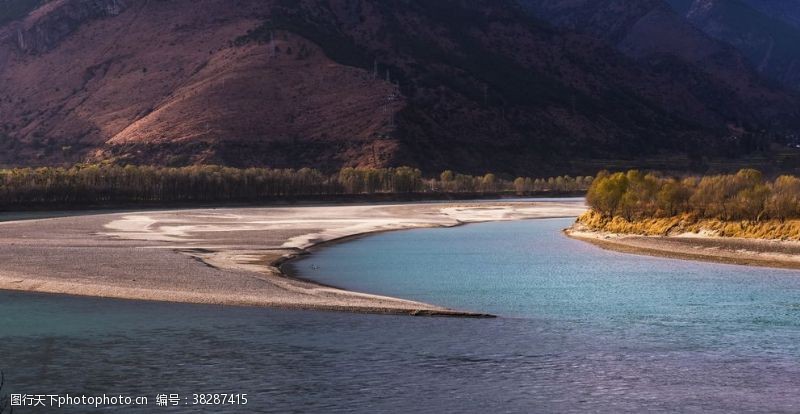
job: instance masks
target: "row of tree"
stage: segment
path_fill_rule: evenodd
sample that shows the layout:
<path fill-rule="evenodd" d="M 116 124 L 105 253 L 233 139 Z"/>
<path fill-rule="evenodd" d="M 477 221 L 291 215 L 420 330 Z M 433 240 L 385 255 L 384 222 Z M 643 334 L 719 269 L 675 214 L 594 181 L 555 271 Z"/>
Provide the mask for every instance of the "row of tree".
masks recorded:
<path fill-rule="evenodd" d="M 572 177 L 568 176 L 551 177 L 546 179 L 525 177 L 519 177 L 514 180 L 499 179 L 495 174 L 490 173 L 483 176 L 476 176 L 457 174 L 449 170 L 442 173 L 438 180 L 432 179 L 427 182 L 428 188 L 432 191 L 451 193 L 515 193 L 521 195 L 537 193 L 574 193 L 587 191 L 594 177 L 585 176 Z"/>
<path fill-rule="evenodd" d="M 620 216 L 630 221 L 641 218 L 666 217 L 688 214 L 698 217 L 725 220 L 748 220 L 757 221 L 768 218 L 782 220 L 800 217 L 800 179 L 794 176 L 784 175 L 772 181 L 765 179 L 758 170 L 744 169 L 735 174 L 726 174 L 698 177 L 693 176 L 683 178 L 665 177 L 652 173 L 644 173 L 634 170 L 623 173 L 600 172 L 587 192 L 587 202 L 593 210 L 607 217 Z"/>
<path fill-rule="evenodd" d="M 74 205 L 155 202 L 185 202 L 254 201 L 281 198 L 374 194 L 456 194 L 493 194 L 512 193 L 522 195 L 537 193 L 561 193 L 585 191 L 591 183 L 592 177 L 557 177 L 545 179 L 518 178 L 514 180 L 502 179 L 493 174 L 475 176 L 445 172 L 436 178 L 425 178 L 420 170 L 408 167 L 378 169 L 368 168 L 344 168 L 338 174 L 328 175 L 317 170 L 305 168 L 300 170 L 256 168 L 242 169 L 214 166 L 198 166 L 175 168 L 144 166 L 120 166 L 108 164 L 96 165 L 92 164 L 65 168 L 25 168 L 0 170 L 0 207 L 43 205 Z"/>

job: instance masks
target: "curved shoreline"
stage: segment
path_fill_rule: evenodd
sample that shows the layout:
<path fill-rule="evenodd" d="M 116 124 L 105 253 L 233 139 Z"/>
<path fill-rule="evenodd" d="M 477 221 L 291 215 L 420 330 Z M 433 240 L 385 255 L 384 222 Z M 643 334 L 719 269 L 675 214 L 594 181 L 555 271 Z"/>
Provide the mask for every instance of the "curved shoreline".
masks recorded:
<path fill-rule="evenodd" d="M 293 262 L 310 256 L 316 251 L 335 245 L 384 233 L 415 230 L 427 228 L 437 228 L 446 229 L 465 225 L 470 223 L 459 223 L 452 226 L 422 227 L 394 230 L 383 230 L 354 234 L 330 240 L 320 242 L 291 254 L 268 262 L 268 265 L 277 269 L 280 277 L 300 282 L 313 284 L 322 287 L 355 293 L 364 293 L 349 290 L 340 286 L 320 282 L 312 278 L 302 276 L 299 272 L 287 269 L 286 266 L 292 266 Z M 408 311 L 399 311 L 388 308 L 373 308 L 362 311 L 351 307 L 342 307 L 333 309 L 318 308 L 305 310 L 313 310 L 358 313 L 399 315 L 441 317 L 457 317 L 481 319 L 490 319 L 497 318 L 497 315 L 490 314 L 446 309 L 440 310 L 431 310 L 423 309 Z"/>
<path fill-rule="evenodd" d="M 301 275 L 298 271 L 286 269 L 285 266 L 292 266 L 293 262 L 307 257 L 313 254 L 317 251 L 336 245 L 385 233 L 426 229 L 449 229 L 473 224 L 486 223 L 484 220 L 477 222 L 458 222 L 452 225 L 446 225 L 408 228 L 391 230 L 379 230 L 349 235 L 334 239 L 323 241 L 310 246 L 301 250 L 295 254 L 285 256 L 270 262 L 269 265 L 278 269 L 281 275 L 286 278 L 303 282 L 312 283 L 324 287 L 342 290 L 346 290 L 345 288 L 332 284 L 320 282 L 312 278 Z M 561 219 L 574 218 L 574 215 L 565 215 L 561 216 L 555 215 L 556 216 L 539 217 L 520 219 L 518 220 L 530 220 Z M 496 318 L 496 315 L 476 313 L 476 317 Z"/>
<path fill-rule="evenodd" d="M 380 232 L 429 227 L 450 227 L 468 223 L 576 216 L 584 209 L 582 201 L 559 202 L 435 203 L 394 205 L 209 209 L 134 212 L 1 223 L 0 228 L 0 289 L 123 299 L 381 314 L 472 317 L 492 317 L 484 313 L 455 310 L 409 300 L 348 291 L 284 273 L 279 267 L 318 248 Z"/>
<path fill-rule="evenodd" d="M 572 228 L 564 229 L 564 234 L 571 238 L 592 244 L 603 249 L 622 253 L 664 258 L 712 263 L 793 270 L 800 270 L 800 243 L 775 240 L 750 239 L 693 235 L 689 236 L 646 236 L 611 233 Z"/>

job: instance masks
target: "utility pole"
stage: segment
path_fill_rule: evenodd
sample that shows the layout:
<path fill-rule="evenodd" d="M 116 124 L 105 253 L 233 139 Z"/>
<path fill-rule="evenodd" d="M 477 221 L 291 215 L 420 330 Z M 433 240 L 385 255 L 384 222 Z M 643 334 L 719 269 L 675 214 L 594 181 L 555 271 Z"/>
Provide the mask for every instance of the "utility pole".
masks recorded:
<path fill-rule="evenodd" d="M 275 47 L 274 31 L 270 31 L 270 41 L 269 45 L 270 51 L 270 57 L 274 58 L 276 56 Z"/>
<path fill-rule="evenodd" d="M 24 40 L 24 35 L 21 28 L 17 30 L 18 44 L 19 48 L 23 51 L 26 49 L 25 38 Z"/>
<path fill-rule="evenodd" d="M 386 97 L 383 106 L 383 112 L 389 115 L 389 123 L 388 127 L 391 129 L 395 129 L 395 114 L 392 110 L 391 106 L 394 101 L 399 94 L 398 88 L 396 85 L 392 84 L 392 89 Z M 392 83 L 390 69 L 386 69 L 386 82 Z"/>
<path fill-rule="evenodd" d="M 395 115 L 394 110 L 393 112 L 390 106 L 388 108 L 390 112 L 389 125 L 390 129 L 394 129 L 395 127 Z"/>
<path fill-rule="evenodd" d="M 389 114 L 389 128 L 394 130 L 395 126 L 395 114 L 391 107 L 397 96 L 397 93 L 394 87 L 386 98 L 385 105 L 384 107 Z"/>

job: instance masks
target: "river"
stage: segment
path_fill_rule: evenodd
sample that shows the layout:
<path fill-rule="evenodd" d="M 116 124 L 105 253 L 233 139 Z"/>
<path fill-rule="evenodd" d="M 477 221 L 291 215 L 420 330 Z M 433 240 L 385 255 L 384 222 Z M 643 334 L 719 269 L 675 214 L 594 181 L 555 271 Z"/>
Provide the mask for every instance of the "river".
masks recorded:
<path fill-rule="evenodd" d="M 248 393 L 247 406 L 207 407 L 158 407 L 163 412 L 639 412 L 796 412 L 800 407 L 800 280 L 798 272 L 679 261 L 613 253 L 565 237 L 559 232 L 572 220 L 557 219 L 478 224 L 448 229 L 424 229 L 380 234 L 326 247 L 291 266 L 301 275 L 336 286 L 500 315 L 497 319 L 420 318 L 153 303 L 0 292 L 0 365 L 5 371 L 8 391 L 50 394 L 117 394 L 150 396 L 152 405 L 156 394 Z M 153 405 L 121 408 L 114 412 L 155 412 Z M 56 412 L 92 412 L 83 406 Z"/>

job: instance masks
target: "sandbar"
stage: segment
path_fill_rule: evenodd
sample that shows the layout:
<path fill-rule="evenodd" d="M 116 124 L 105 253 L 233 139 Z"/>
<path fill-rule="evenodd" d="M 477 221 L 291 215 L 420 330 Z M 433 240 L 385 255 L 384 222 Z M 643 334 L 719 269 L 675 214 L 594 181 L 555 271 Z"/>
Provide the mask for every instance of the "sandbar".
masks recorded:
<path fill-rule="evenodd" d="M 0 223 L 0 289 L 7 290 L 138 300 L 370 313 L 438 316 L 489 317 L 478 311 L 457 310 L 403 299 L 350 291 L 288 276 L 279 268 L 282 263 L 307 253 L 315 246 L 371 233 L 407 229 L 456 226 L 469 223 L 578 216 L 586 210 L 582 200 L 569 199 L 561 201 L 500 201 L 397 204 L 184 209 L 180 210 L 129 212 L 75 216 Z"/>

